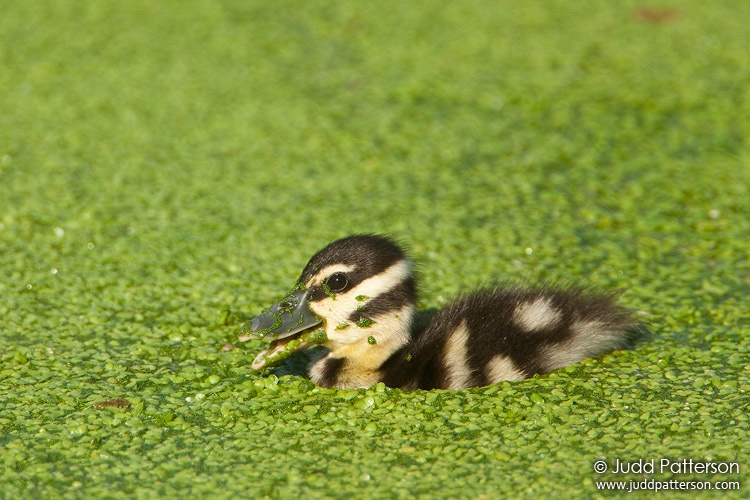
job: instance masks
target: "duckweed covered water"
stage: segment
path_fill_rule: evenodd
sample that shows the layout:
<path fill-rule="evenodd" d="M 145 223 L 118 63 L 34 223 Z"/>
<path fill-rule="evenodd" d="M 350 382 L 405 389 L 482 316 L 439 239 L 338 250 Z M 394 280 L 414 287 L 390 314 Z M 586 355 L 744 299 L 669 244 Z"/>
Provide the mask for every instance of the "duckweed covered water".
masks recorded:
<path fill-rule="evenodd" d="M 739 475 L 660 474 L 654 480 L 740 481 L 740 489 L 720 493 L 725 499 L 748 496 L 750 345 L 749 189 L 748 6 L 737 2 L 679 2 L 668 16 L 645 15 L 636 5 L 583 2 L 556 5 L 462 3 L 295 4 L 292 9 L 260 2 L 182 3 L 48 3 L 8 2 L 0 19 L 0 48 L 6 56 L 0 78 L 0 382 L 0 498 L 345 497 L 604 498 L 595 482 L 618 475 L 594 473 L 594 463 L 666 458 L 740 463 Z M 642 313 L 652 333 L 635 351 L 617 352 L 532 380 L 461 391 L 400 392 L 381 385 L 358 391 L 320 389 L 302 375 L 307 353 L 293 354 L 268 375 L 251 370 L 252 360 L 268 343 L 253 339 L 230 350 L 243 319 L 280 297 L 314 250 L 339 237 L 358 232 L 394 233 L 419 261 L 421 308 L 437 309 L 464 287 L 493 280 L 577 282 L 603 290 L 625 289 L 620 302 Z M 689 493 L 715 499 L 716 490 Z"/>

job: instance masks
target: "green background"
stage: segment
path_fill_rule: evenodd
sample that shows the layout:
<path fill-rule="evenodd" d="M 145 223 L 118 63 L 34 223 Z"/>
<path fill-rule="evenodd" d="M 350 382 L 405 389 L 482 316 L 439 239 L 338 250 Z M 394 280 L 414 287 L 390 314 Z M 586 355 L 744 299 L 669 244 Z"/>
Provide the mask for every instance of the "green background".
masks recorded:
<path fill-rule="evenodd" d="M 741 480 L 740 498 L 749 488 L 750 285 L 750 2 L 633 2 L 435 2 L 53 1 L 5 2 L 0 25 L 0 498 L 117 497 L 373 497 L 595 497 L 597 479 L 643 480 L 643 475 L 594 474 L 595 460 L 681 459 L 741 463 L 739 475 L 652 473 L 652 480 Z M 359 231 L 395 234 L 420 264 L 421 308 L 440 307 L 460 290 L 496 279 L 530 283 L 561 280 L 604 290 L 626 288 L 620 301 L 650 324 L 651 335 L 636 350 L 609 354 L 539 378 L 469 390 L 404 393 L 379 386 L 363 391 L 320 390 L 303 377 L 259 374 L 249 367 L 264 342 L 235 343 L 240 322 L 289 290 L 310 255 L 334 239 Z M 126 409 L 93 405 L 119 396 L 132 403 Z"/>

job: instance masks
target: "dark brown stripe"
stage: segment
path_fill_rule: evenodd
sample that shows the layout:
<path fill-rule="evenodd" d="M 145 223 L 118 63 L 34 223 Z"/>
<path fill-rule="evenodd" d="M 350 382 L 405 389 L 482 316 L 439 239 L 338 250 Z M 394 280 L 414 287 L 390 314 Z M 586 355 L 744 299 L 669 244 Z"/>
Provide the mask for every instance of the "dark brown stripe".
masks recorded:
<path fill-rule="evenodd" d="M 412 276 L 400 283 L 395 287 L 367 301 L 363 301 L 360 309 L 352 312 L 348 318 L 351 322 L 355 322 L 361 317 L 365 317 L 374 319 L 387 313 L 400 311 L 406 306 L 413 306 L 416 300 L 415 293 L 415 284 Z"/>
<path fill-rule="evenodd" d="M 319 381 L 319 385 L 326 388 L 334 387 L 337 384 L 339 375 L 343 369 L 346 362 L 346 358 L 334 358 L 329 356 L 324 362 L 323 368 L 321 371 L 321 376 Z"/>

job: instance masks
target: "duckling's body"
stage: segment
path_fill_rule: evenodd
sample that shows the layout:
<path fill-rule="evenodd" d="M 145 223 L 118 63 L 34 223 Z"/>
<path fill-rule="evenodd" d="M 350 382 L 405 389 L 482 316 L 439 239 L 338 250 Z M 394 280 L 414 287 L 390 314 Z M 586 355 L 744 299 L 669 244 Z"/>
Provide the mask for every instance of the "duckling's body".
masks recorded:
<path fill-rule="evenodd" d="M 411 263 L 401 249 L 390 239 L 375 235 L 356 235 L 333 242 L 314 255 L 303 271 L 295 291 L 282 301 L 248 323 L 245 329 L 252 336 L 277 338 L 254 362 L 254 367 L 261 368 L 272 362 L 274 355 L 288 348 L 292 340 L 298 342 L 292 350 L 299 350 L 319 342 L 329 350 L 312 361 L 309 370 L 310 378 L 320 386 L 346 388 L 368 387 L 378 382 L 407 390 L 440 388 L 451 389 L 488 385 L 505 380 L 520 380 L 538 373 L 545 373 L 615 349 L 627 347 L 633 322 L 628 312 L 615 304 L 612 295 L 597 295 L 572 289 L 531 289 L 493 287 L 463 296 L 437 312 L 424 325 L 415 323 L 416 289 Z"/>

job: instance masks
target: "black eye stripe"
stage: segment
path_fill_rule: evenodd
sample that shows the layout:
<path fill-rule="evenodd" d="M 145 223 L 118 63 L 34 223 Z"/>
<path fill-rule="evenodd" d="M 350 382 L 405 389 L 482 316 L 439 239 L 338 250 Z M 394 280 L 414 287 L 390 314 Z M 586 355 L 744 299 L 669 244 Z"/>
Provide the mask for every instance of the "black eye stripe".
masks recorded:
<path fill-rule="evenodd" d="M 325 279 L 325 284 L 330 291 L 335 293 L 343 291 L 349 283 L 349 281 L 345 273 L 337 272 Z"/>
<path fill-rule="evenodd" d="M 360 303 L 363 306 L 352 312 L 347 319 L 355 323 L 360 317 L 364 316 L 374 319 L 385 314 L 399 311 L 406 305 L 413 303 L 416 292 L 414 280 L 410 277 L 389 290 L 387 292 Z"/>

